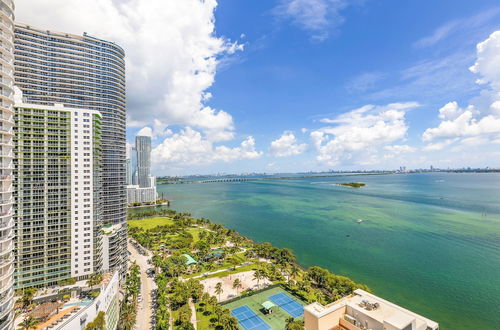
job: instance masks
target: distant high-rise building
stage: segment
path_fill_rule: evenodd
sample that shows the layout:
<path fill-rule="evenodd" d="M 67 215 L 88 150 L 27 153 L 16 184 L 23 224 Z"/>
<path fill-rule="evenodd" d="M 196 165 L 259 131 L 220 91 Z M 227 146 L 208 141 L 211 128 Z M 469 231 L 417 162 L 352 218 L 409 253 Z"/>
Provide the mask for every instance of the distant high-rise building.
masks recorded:
<path fill-rule="evenodd" d="M 151 174 L 151 137 L 147 136 L 136 136 L 135 142 L 137 143 L 135 147 L 137 155 L 137 183 L 140 188 L 146 188 L 151 187 L 151 182 L 149 178 Z"/>
<path fill-rule="evenodd" d="M 74 277 L 82 279 L 102 269 L 101 235 L 100 231 L 102 222 L 101 194 L 102 178 L 101 116 L 99 111 L 67 108 L 61 105 L 51 106 L 40 106 L 15 101 L 15 177 L 16 269 L 15 276 L 16 288 L 39 287 L 56 284 L 60 281 Z"/>
<path fill-rule="evenodd" d="M 129 157 L 130 163 L 130 169 L 129 176 L 130 174 L 129 181 L 128 185 L 136 185 L 138 184 L 138 180 L 137 161 L 137 151 L 135 147 L 131 147 L 130 150 L 130 159 Z"/>
<path fill-rule="evenodd" d="M 14 123 L 13 116 L 13 82 L 14 44 L 13 36 L 14 10 L 14 3 L 10 0 L 0 0 L 0 113 L 0 153 L 1 157 L 0 164 L 0 329 L 13 329 L 13 312 L 14 298 L 13 279 L 14 265 L 13 240 L 14 236 L 13 205 L 13 174 L 13 127 Z"/>
<path fill-rule="evenodd" d="M 103 165 L 102 182 L 102 218 L 104 223 L 122 224 L 126 226 L 126 178 L 125 155 L 126 147 L 125 132 L 126 128 L 125 97 L 125 65 L 123 49 L 114 43 L 89 36 L 85 33 L 81 36 L 38 28 L 26 24 L 15 23 L 15 83 L 22 91 L 25 102 L 45 106 L 52 106 L 59 104 L 84 111 L 91 110 L 99 111 L 102 115 L 102 160 Z M 126 244 L 121 243 L 120 249 L 122 258 L 120 263 L 123 275 L 126 268 L 127 255 Z"/>
<path fill-rule="evenodd" d="M 129 204 L 142 203 L 153 203 L 157 201 L 156 178 L 151 175 L 151 137 L 137 135 L 135 141 L 135 146 L 130 149 L 129 157 L 130 170 L 129 168 L 130 177 L 129 182 L 131 182 L 127 187 L 127 200 Z"/>

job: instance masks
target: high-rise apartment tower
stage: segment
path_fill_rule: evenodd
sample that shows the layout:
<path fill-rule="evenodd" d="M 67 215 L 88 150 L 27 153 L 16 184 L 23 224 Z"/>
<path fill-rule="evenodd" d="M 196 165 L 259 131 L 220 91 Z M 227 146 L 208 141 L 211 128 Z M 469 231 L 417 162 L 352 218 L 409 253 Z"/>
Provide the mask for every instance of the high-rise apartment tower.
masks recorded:
<path fill-rule="evenodd" d="M 138 184 L 140 188 L 147 188 L 151 187 L 151 181 L 150 177 L 151 173 L 151 137 L 147 136 L 141 136 L 137 135 L 135 140 L 136 146 L 135 146 L 137 154 L 137 178 Z"/>
<path fill-rule="evenodd" d="M 99 111 L 70 108 L 61 105 L 51 106 L 42 106 L 23 103 L 19 100 L 16 92 L 15 113 L 15 183 L 14 187 L 16 232 L 15 245 L 16 256 L 15 287 L 20 289 L 34 286 L 39 287 L 49 286 L 70 278 L 83 279 L 102 269 L 101 198 L 102 170 L 101 153 L 101 116 Z"/>
<path fill-rule="evenodd" d="M 13 303 L 14 291 L 13 287 L 14 257 L 13 251 L 14 245 L 13 240 L 14 234 L 13 207 L 13 172 L 13 102 L 14 44 L 14 3 L 10 0 L 0 0 L 0 123 L 0 239 L 0 330 L 13 329 Z"/>
<path fill-rule="evenodd" d="M 125 158 L 126 154 L 125 125 L 126 121 L 125 106 L 125 72 L 124 51 L 117 44 L 89 36 L 85 33 L 81 36 L 42 29 L 20 23 L 15 23 L 15 84 L 23 91 L 23 102 L 45 106 L 63 105 L 67 107 L 99 111 L 102 115 L 102 158 L 103 162 L 102 183 L 102 222 L 108 224 L 126 224 L 126 192 L 125 188 L 126 176 Z M 123 258 L 120 264 L 125 268 L 127 255 L 125 243 L 120 248 Z"/>

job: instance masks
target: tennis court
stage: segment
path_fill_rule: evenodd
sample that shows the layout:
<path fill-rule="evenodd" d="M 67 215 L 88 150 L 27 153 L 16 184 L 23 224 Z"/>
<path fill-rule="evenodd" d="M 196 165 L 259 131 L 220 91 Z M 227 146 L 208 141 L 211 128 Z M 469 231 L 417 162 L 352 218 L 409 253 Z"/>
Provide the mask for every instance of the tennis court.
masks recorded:
<path fill-rule="evenodd" d="M 286 328 L 286 320 L 290 318 L 290 314 L 273 302 L 276 306 L 273 308 L 271 313 L 264 313 L 263 303 L 270 300 L 269 297 L 280 293 L 287 294 L 285 290 L 278 286 L 265 289 L 250 296 L 242 297 L 238 299 L 224 303 L 222 305 L 232 311 L 236 310 L 236 314 L 240 311 L 239 308 L 243 306 L 247 307 L 262 319 L 268 327 L 264 329 L 278 330 L 282 330 Z M 258 329 L 256 328 L 249 328 L 249 322 L 243 326 L 239 320 L 240 325 L 240 329 Z M 298 298 L 292 296 L 297 302 L 302 303 Z M 299 319 L 303 319 L 303 315 L 297 318 Z M 232 314 L 236 317 L 235 313 Z"/>
<path fill-rule="evenodd" d="M 269 297 L 270 300 L 283 309 L 289 314 L 293 317 L 298 317 L 303 315 L 303 306 L 292 298 L 287 295 L 281 292 L 276 294 Z"/>
<path fill-rule="evenodd" d="M 231 314 L 237 318 L 239 323 L 244 329 L 249 330 L 268 330 L 272 328 L 264 322 L 259 316 L 246 305 L 236 308 L 231 311 Z"/>

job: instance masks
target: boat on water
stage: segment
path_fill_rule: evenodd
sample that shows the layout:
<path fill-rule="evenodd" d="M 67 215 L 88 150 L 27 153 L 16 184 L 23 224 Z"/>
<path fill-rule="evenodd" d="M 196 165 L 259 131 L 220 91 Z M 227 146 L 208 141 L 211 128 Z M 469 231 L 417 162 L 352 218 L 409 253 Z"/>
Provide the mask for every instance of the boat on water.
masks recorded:
<path fill-rule="evenodd" d="M 364 221 L 362 219 L 358 219 L 357 218 L 356 223 L 361 223 Z"/>

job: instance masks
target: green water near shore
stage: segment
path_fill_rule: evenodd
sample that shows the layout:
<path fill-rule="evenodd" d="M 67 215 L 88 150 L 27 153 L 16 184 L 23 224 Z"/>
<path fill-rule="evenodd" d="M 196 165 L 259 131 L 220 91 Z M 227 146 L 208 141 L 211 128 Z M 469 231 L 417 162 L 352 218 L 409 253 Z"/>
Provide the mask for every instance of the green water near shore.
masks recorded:
<path fill-rule="evenodd" d="M 429 174 L 367 176 L 356 177 L 356 182 L 365 182 L 367 186 L 356 189 L 335 184 L 339 182 L 352 182 L 353 178 L 312 178 L 292 180 L 255 181 L 236 183 L 216 183 L 177 185 L 159 185 L 157 189 L 173 202 L 171 207 L 179 211 L 188 211 L 198 217 L 207 217 L 213 221 L 234 229 L 258 242 L 268 241 L 277 246 L 291 248 L 297 256 L 299 263 L 305 267 L 316 264 L 366 284 L 377 294 L 440 323 L 442 329 L 499 329 L 500 320 L 500 174 L 459 174 L 433 173 Z M 357 223 L 356 219 L 363 219 L 363 223 Z"/>

